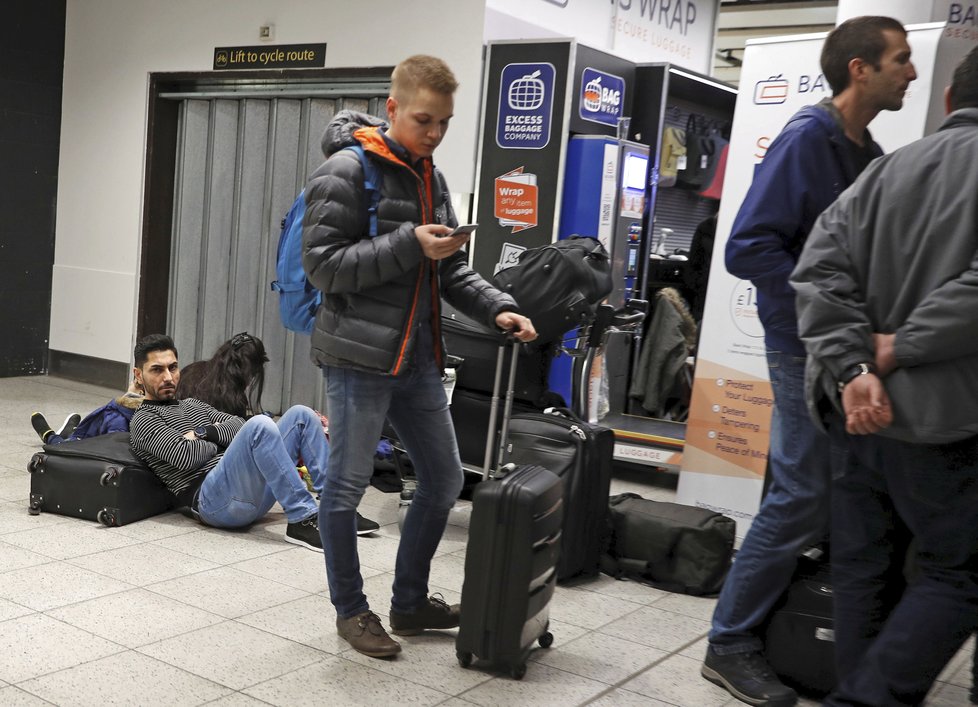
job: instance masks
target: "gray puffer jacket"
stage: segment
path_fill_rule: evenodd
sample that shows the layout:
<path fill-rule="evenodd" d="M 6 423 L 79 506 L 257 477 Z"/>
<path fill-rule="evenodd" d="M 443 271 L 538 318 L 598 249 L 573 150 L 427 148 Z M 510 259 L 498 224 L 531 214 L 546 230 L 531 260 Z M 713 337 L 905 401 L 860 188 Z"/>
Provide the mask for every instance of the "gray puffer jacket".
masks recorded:
<path fill-rule="evenodd" d="M 501 311 L 519 311 L 513 298 L 499 291 L 468 267 L 464 251 L 437 262 L 425 257 L 413 231 L 418 225 L 434 223 L 457 225 L 444 180 L 428 158 L 412 166 L 403 150 L 386 138 L 376 118 L 347 111 L 339 113 L 328 126 L 323 138 L 323 150 L 328 159 L 314 172 L 306 188 L 306 208 L 303 232 L 303 266 L 311 283 L 324 294 L 312 336 L 312 360 L 318 365 L 331 365 L 393 375 L 401 374 L 410 362 L 420 319 L 428 314 L 437 364 L 443 366 L 444 349 L 440 328 L 440 295 L 461 311 L 491 327 Z M 341 149 L 360 141 L 367 158 L 376 161 L 382 179 L 381 198 L 377 208 L 378 235 L 370 238 L 362 164 L 355 153 Z M 430 312 L 418 312 L 419 307 L 428 305 Z"/>

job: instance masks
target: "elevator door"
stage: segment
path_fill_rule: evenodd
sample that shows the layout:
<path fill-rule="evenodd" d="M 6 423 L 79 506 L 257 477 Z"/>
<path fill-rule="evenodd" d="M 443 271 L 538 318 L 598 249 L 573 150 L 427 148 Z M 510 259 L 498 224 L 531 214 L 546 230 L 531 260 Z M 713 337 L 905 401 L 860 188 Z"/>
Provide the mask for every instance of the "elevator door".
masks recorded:
<path fill-rule="evenodd" d="M 183 364 L 210 357 L 219 345 L 236 333 L 246 331 L 262 339 L 268 356 L 262 405 L 275 414 L 297 403 L 324 410 L 322 376 L 310 361 L 310 337 L 287 331 L 280 322 L 278 294 L 271 291 L 281 222 L 308 177 L 323 161 L 320 141 L 324 129 L 337 111 L 351 109 L 386 117 L 382 90 L 374 98 L 185 98 L 181 100 L 177 150 L 167 329 L 173 337 Z"/>

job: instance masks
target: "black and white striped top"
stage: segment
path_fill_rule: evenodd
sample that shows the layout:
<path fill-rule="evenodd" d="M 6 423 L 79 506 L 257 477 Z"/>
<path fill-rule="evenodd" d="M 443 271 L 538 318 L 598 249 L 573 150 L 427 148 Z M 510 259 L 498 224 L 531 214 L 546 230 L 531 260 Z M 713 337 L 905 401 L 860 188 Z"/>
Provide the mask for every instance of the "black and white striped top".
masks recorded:
<path fill-rule="evenodd" d="M 148 464 L 181 503 L 188 505 L 207 472 L 214 468 L 223 456 L 223 451 L 231 442 L 244 423 L 243 419 L 219 411 L 205 403 L 192 398 L 178 401 L 146 401 L 135 411 L 130 424 L 130 442 L 134 453 Z M 218 444 L 206 440 L 190 439 L 183 436 L 186 432 L 212 424 L 218 439 Z"/>

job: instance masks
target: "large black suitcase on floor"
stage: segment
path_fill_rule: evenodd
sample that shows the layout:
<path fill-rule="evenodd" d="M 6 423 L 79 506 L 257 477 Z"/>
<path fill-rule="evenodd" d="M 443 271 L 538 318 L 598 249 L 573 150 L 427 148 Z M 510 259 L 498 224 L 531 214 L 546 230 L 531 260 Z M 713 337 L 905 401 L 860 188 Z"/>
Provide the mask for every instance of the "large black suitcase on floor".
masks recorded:
<path fill-rule="evenodd" d="M 548 411 L 514 414 L 510 423 L 507 444 L 507 460 L 522 465 L 538 464 L 557 474 L 562 479 L 564 487 L 561 553 L 557 566 L 557 581 L 598 574 L 607 517 L 614 449 L 614 434 L 611 429 L 585 422 L 566 409 L 557 409 Z"/>
<path fill-rule="evenodd" d="M 542 467 L 508 465 L 490 477 L 488 469 L 493 445 L 490 441 L 485 452 L 485 479 L 476 487 L 470 524 L 461 601 L 461 618 L 456 644 L 457 659 L 463 667 L 469 667 L 476 658 L 493 668 L 505 670 L 515 679 L 522 678 L 526 670 L 526 661 L 535 641 L 543 648 L 550 646 L 554 637 L 549 632 L 549 606 L 556 584 L 556 564 L 559 554 L 562 519 L 563 485 L 560 478 Z M 500 348 L 490 429 L 494 429 L 503 356 Z M 512 400 L 512 389 L 509 385 L 501 433 L 505 439 Z M 515 351 L 510 364 L 515 365 L 517 355 Z"/>
<path fill-rule="evenodd" d="M 120 526 L 165 512 L 176 506 L 176 499 L 149 467 L 131 452 L 128 432 L 117 432 L 81 440 L 43 446 L 45 451 L 34 454 L 28 466 L 31 477 L 29 513 L 33 515 L 45 512 L 97 521 L 107 526 Z"/>
<path fill-rule="evenodd" d="M 831 572 L 828 560 L 817 552 L 807 556 L 803 555 L 790 585 L 773 610 L 766 624 L 764 640 L 767 659 L 775 673 L 787 683 L 813 693 L 824 695 L 831 692 L 836 683 L 833 609 Z"/>

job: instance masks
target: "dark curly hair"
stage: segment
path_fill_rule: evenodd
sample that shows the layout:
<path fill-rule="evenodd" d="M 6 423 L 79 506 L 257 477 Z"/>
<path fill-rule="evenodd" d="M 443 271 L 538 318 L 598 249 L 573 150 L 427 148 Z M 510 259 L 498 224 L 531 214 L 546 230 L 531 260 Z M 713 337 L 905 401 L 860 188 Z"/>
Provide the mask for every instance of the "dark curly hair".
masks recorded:
<path fill-rule="evenodd" d="M 182 369 L 177 391 L 178 399 L 194 398 L 209 404 L 218 410 L 241 417 L 246 417 L 262 412 L 261 399 L 264 382 L 264 366 L 268 361 L 264 345 L 259 338 L 244 332 L 236 335 L 221 345 L 210 359 L 189 364 Z"/>

